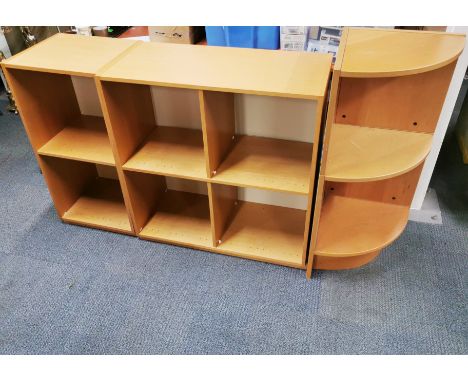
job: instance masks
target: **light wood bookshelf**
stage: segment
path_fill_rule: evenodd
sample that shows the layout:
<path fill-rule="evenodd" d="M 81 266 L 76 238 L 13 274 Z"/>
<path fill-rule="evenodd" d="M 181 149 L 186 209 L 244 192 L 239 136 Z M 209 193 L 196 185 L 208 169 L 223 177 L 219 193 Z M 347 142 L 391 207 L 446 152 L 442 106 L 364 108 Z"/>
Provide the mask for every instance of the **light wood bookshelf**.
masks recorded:
<path fill-rule="evenodd" d="M 128 234 L 134 234 L 128 215 L 111 146 L 103 115 L 86 115 L 82 112 L 74 86 L 75 79 L 86 82 L 97 93 L 94 83 L 94 77 L 98 70 L 110 64 L 134 45 L 135 41 L 127 41 L 104 38 L 61 34 L 56 35 L 14 56 L 2 63 L 9 84 L 15 96 L 22 120 L 60 218 L 66 222 Z"/>
<path fill-rule="evenodd" d="M 330 75 L 331 55 L 247 49 L 120 41 L 100 38 L 63 35 L 57 35 L 4 62 L 4 67 L 19 106 L 21 115 L 59 216 L 65 222 L 135 235 L 142 239 L 157 241 L 303 269 L 306 265 L 311 211 L 313 202 L 323 109 Z M 98 100 L 97 112 L 93 115 L 83 113 L 76 78 L 90 78 Z"/>
<path fill-rule="evenodd" d="M 322 110 L 326 95 L 331 63 L 331 55 L 258 50 L 148 43 L 140 44 L 113 64 L 97 74 L 96 81 L 118 168 L 123 168 L 123 186 L 127 190 L 130 203 L 130 215 L 139 238 L 187 246 L 209 251 L 305 269 L 318 147 L 314 144 L 320 135 Z M 268 122 L 256 120 L 264 134 L 250 134 L 241 129 L 240 103 L 244 96 L 274 98 L 280 114 L 282 106 L 294 108 L 303 101 L 314 110 L 314 118 L 306 128 L 306 141 L 293 135 L 297 127 L 292 120 L 286 129 L 290 137 L 286 139 L 270 134 Z M 155 102 L 154 89 L 163 94 L 169 89 L 191 92 L 199 107 L 198 120 L 191 124 L 201 127 L 197 129 L 179 125 L 164 125 L 158 122 L 159 115 L 172 106 L 166 99 L 161 103 Z M 279 192 L 300 197 L 306 202 L 301 207 L 278 205 L 269 194 Z M 259 199 L 242 197 L 252 189 L 267 193 Z M 180 109 L 185 106 L 179 103 L 176 108 Z"/>
<path fill-rule="evenodd" d="M 458 57 L 463 50 L 465 37 L 461 35 L 433 32 L 423 32 L 345 28 L 334 68 L 317 188 L 317 194 L 311 228 L 311 236 L 307 268 L 307 277 L 311 277 L 312 269 L 347 269 L 362 266 L 375 258 L 382 249 L 397 239 L 406 226 L 410 207 L 424 161 L 430 150 L 432 137 L 439 117 Z"/>

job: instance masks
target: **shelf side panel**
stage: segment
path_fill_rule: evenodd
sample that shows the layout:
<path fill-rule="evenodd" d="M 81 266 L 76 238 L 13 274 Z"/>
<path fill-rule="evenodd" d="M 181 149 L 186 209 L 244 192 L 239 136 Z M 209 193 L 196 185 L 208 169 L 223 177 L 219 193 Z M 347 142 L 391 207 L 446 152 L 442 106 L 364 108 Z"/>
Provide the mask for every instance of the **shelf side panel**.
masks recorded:
<path fill-rule="evenodd" d="M 213 245 L 217 246 L 223 235 L 228 225 L 236 207 L 237 201 L 237 191 L 236 187 L 214 184 L 208 184 L 208 191 L 210 207 L 210 214 L 212 227 Z"/>
<path fill-rule="evenodd" d="M 39 156 L 39 162 L 50 193 L 59 216 L 62 217 L 72 206 L 78 199 L 86 186 L 91 180 L 97 176 L 97 171 L 96 166 L 88 163 L 50 157 L 45 157 Z"/>
<path fill-rule="evenodd" d="M 123 165 L 135 152 L 155 126 L 155 118 L 152 101 L 150 88 L 149 86 L 109 82 L 101 81 L 102 91 L 102 99 L 105 103 L 108 112 L 108 116 L 110 124 L 108 127 L 115 142 L 117 158 L 119 165 Z"/>
<path fill-rule="evenodd" d="M 400 130 L 416 132 L 433 133 L 437 124 L 439 117 L 454 70 L 456 61 L 444 67 L 430 72 L 402 77 L 382 78 L 341 78 L 337 109 L 335 119 L 335 123 Z"/>
<path fill-rule="evenodd" d="M 167 187 L 165 178 L 162 176 L 146 174 L 128 171 L 124 171 L 125 183 L 128 191 L 129 199 L 132 209 L 135 222 L 135 229 L 138 234 L 149 220 L 156 209 L 158 203 L 162 197 Z"/>
<path fill-rule="evenodd" d="M 72 82 L 71 77 L 66 75 L 36 72 L 14 69 L 5 69 L 6 76 L 19 109 L 22 120 L 30 140 L 32 146 L 35 152 L 58 133 L 59 133 L 68 121 L 72 120 L 80 115 L 80 111 Z"/>
<path fill-rule="evenodd" d="M 212 176 L 229 152 L 233 144 L 233 138 L 235 134 L 235 122 L 234 99 L 234 95 L 230 93 L 207 91 L 199 91 L 200 103 L 203 132 L 207 165 L 208 176 Z"/>

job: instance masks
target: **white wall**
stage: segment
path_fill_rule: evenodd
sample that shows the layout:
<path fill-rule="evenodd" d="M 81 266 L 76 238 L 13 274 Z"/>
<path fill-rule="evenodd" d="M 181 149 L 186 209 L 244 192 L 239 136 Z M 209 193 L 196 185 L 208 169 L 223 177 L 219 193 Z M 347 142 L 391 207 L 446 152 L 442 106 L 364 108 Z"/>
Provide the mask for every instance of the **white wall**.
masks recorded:
<path fill-rule="evenodd" d="M 416 210 L 420 210 L 425 197 L 440 150 L 458 96 L 468 64 L 468 38 L 465 42 L 465 48 L 458 61 L 441 113 L 434 135 L 432 147 L 424 165 L 418 185 L 416 189 L 412 204 L 411 209 Z M 454 27 L 447 27 L 447 32 L 468 34 L 468 26 L 456 26 Z"/>

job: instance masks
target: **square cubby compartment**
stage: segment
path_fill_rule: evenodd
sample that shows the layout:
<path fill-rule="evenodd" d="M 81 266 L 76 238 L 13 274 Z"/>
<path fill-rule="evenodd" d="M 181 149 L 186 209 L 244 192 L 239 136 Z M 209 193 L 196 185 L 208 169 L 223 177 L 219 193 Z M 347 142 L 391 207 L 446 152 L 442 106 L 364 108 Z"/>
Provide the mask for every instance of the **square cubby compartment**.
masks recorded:
<path fill-rule="evenodd" d="M 139 172 L 180 177 L 199 180 L 205 180 L 207 175 L 204 155 L 198 92 L 194 90 L 102 81 L 103 97 L 109 113 L 110 124 L 114 136 L 118 154 L 124 169 Z"/>
<path fill-rule="evenodd" d="M 212 206 L 214 236 L 218 252 L 284 265 L 300 268 L 304 267 L 307 244 L 308 232 L 307 206 L 308 200 L 306 196 L 275 192 L 251 188 L 238 187 L 216 184 L 209 184 Z"/>
<path fill-rule="evenodd" d="M 90 163 L 72 160 L 51 157 L 40 155 L 40 161 L 43 172 L 56 208 L 59 215 L 66 222 L 128 234 L 132 234 L 132 230 L 115 168 L 112 166 L 98 165 Z"/>
<path fill-rule="evenodd" d="M 215 182 L 232 185 L 252 187 L 303 194 L 309 193 L 313 156 L 314 133 L 319 131 L 321 111 L 316 100 L 301 99 L 220 92 L 202 91 L 202 108 L 205 117 L 210 175 Z"/>
<path fill-rule="evenodd" d="M 125 176 L 138 235 L 144 239 L 152 240 L 208 249 L 212 249 L 212 239 L 209 206 L 206 183 L 181 178 L 167 177 L 159 175 L 147 174 L 125 170 Z"/>
<path fill-rule="evenodd" d="M 8 68 L 9 77 L 20 105 L 22 117 L 28 130 L 28 134 L 32 145 L 37 152 L 42 155 L 90 162 L 107 165 L 114 165 L 114 158 L 101 110 L 96 88 L 93 78 Z"/>

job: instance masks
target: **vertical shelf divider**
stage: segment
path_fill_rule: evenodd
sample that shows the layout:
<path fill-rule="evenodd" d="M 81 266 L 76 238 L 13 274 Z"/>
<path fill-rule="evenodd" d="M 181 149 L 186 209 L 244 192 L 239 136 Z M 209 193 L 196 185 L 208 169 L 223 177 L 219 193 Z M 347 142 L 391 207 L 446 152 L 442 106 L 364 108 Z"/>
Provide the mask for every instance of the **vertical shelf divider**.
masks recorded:
<path fill-rule="evenodd" d="M 153 110 L 151 92 L 148 86 L 137 86 L 130 84 L 108 82 L 104 84 L 97 76 L 95 82 L 115 160 L 118 177 L 121 185 L 125 204 L 133 230 L 137 235 L 150 216 L 148 216 L 147 205 L 143 200 L 132 201 L 129 190 L 129 185 L 122 167 L 155 126 L 155 115 Z"/>
<path fill-rule="evenodd" d="M 207 177 L 210 178 L 214 175 L 216 170 L 229 151 L 233 143 L 233 137 L 235 137 L 235 124 L 234 95 L 230 93 L 216 92 L 199 90 L 200 116 L 201 114 L 205 157 L 206 163 Z M 208 191 L 213 247 L 216 247 L 220 242 L 222 235 L 232 211 L 234 203 L 237 199 L 237 193 L 235 188 L 208 183 Z"/>

